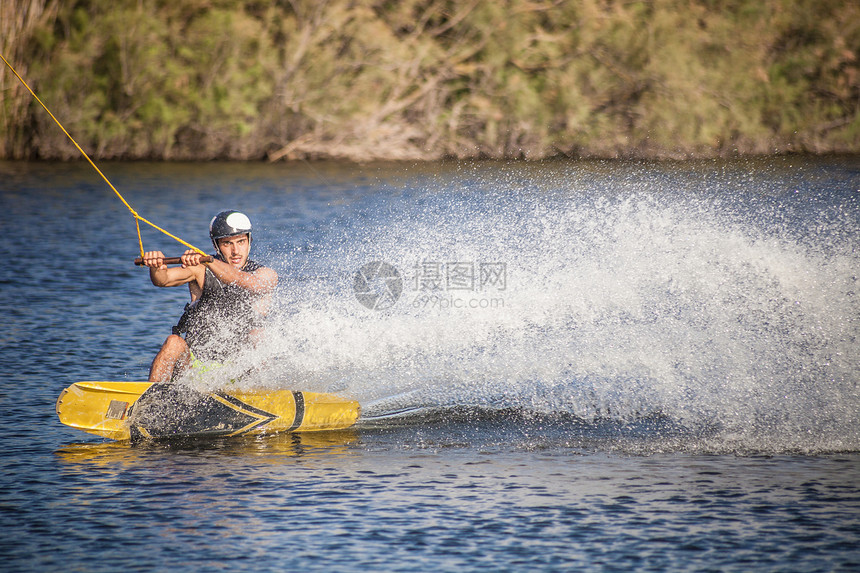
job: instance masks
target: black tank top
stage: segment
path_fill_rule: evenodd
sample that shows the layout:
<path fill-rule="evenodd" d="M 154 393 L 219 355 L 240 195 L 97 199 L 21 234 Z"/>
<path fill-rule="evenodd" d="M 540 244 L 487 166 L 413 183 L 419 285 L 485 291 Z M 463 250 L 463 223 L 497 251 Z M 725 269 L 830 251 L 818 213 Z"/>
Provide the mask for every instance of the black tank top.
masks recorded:
<path fill-rule="evenodd" d="M 185 334 L 185 339 L 195 356 L 202 360 L 223 360 L 232 353 L 241 349 L 247 344 L 250 332 L 261 325 L 261 318 L 254 308 L 254 302 L 261 297 L 237 285 L 224 283 L 207 267 L 201 296 L 193 302 L 188 304 L 179 322 L 173 329 L 174 334 Z M 249 259 L 241 270 L 245 272 L 254 272 L 263 266 Z"/>

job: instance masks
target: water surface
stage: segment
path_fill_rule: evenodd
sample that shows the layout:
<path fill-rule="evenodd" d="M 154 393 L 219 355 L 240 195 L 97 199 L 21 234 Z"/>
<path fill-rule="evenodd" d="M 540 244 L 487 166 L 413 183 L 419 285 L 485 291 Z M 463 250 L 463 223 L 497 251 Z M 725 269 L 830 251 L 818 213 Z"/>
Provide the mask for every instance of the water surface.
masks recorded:
<path fill-rule="evenodd" d="M 254 220 L 254 256 L 281 273 L 277 302 L 264 341 L 217 374 L 183 383 L 215 388 L 236 371 L 256 370 L 239 384 L 339 392 L 361 401 L 365 417 L 356 429 L 345 432 L 128 447 L 64 428 L 52 408 L 61 389 L 79 379 L 140 380 L 187 298 L 183 289 L 156 289 L 131 262 L 138 250 L 133 217 L 87 164 L 1 163 L 0 191 L 10 263 L 0 269 L 4 298 L 2 348 L 2 506 L 0 551 L 6 570 L 323 570 L 681 570 L 844 571 L 860 569 L 860 415 L 857 272 L 860 265 L 860 162 L 856 158 L 775 158 L 758 160 L 666 163 L 581 162 L 363 165 L 106 164 L 103 171 L 141 215 L 198 246 L 209 248 L 206 227 L 214 212 L 234 207 Z M 183 247 L 146 228 L 144 246 L 178 255 Z M 356 272 L 370 262 L 384 262 L 398 274 L 372 277 L 357 283 Z"/>

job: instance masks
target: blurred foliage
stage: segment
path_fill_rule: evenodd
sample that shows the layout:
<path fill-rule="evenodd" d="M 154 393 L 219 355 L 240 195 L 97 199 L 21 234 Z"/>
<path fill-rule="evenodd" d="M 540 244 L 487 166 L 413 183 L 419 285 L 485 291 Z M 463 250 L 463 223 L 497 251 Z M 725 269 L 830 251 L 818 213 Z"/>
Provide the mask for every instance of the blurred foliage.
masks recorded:
<path fill-rule="evenodd" d="M 79 143 L 96 158 L 157 159 L 285 159 L 331 157 L 358 160 L 457 157 L 678 157 L 795 152 L 859 152 L 860 148 L 860 4 L 847 0 L 280 0 L 7 0 L 1 13 L 2 50 Z M 4 94 L 0 124 L 0 155 L 9 158 L 73 158 L 78 152 L 6 69 L 0 82 Z"/>

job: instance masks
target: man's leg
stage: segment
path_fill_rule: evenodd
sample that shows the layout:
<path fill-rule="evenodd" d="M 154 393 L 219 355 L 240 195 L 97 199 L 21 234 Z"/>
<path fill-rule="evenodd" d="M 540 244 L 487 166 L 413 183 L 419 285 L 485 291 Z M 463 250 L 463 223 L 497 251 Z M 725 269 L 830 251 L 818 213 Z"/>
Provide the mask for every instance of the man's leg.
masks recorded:
<path fill-rule="evenodd" d="M 187 344 L 183 338 L 177 335 L 172 334 L 166 340 L 161 349 L 155 357 L 152 363 L 149 375 L 149 382 L 168 382 L 170 381 L 175 368 L 182 368 L 187 365 L 189 354 Z"/>

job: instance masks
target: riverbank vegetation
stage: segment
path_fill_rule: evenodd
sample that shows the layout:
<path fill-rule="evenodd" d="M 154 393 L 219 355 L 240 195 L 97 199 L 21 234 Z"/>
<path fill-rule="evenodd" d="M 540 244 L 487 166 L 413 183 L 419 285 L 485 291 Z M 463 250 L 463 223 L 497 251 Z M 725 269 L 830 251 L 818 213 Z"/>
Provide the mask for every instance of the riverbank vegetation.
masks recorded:
<path fill-rule="evenodd" d="M 98 159 L 383 159 L 599 157 L 703 157 L 742 154 L 860 152 L 860 4 L 847 0 L 280 0 L 8 0 L 0 13 L 3 53 L 86 151 Z M 79 153 L 7 68 L 0 79 L 3 96 L 0 123 L 0 158 L 74 159 Z"/>

